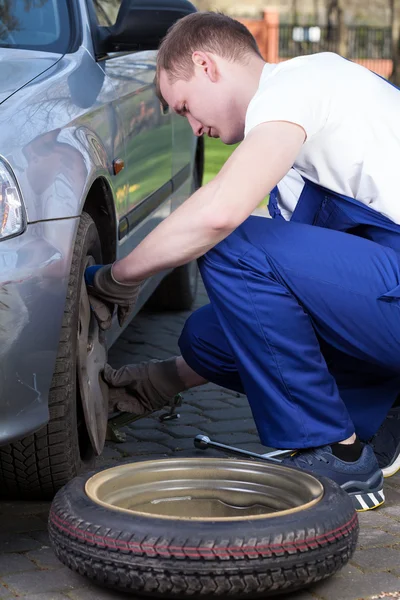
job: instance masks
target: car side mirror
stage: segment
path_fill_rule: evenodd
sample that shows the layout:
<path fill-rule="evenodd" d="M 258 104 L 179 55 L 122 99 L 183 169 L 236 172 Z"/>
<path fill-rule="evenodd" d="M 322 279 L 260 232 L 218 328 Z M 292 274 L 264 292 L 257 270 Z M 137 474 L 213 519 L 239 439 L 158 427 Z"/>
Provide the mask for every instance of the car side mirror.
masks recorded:
<path fill-rule="evenodd" d="M 179 19 L 197 10 L 193 4 L 187 0 L 123 0 L 118 15 L 115 25 L 111 27 L 102 27 L 100 33 L 100 46 L 101 52 L 106 54 L 112 52 L 150 50 L 156 50 L 170 27 Z"/>

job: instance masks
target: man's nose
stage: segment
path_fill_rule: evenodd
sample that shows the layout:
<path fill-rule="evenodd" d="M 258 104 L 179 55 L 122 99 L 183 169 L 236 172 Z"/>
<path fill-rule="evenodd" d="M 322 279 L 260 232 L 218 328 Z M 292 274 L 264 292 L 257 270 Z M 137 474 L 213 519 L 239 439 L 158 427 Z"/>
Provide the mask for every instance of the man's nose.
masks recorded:
<path fill-rule="evenodd" d="M 192 128 L 193 132 L 197 137 L 201 137 L 203 135 L 204 131 L 204 126 L 191 115 L 190 114 L 186 116 L 188 117 L 189 123 Z"/>

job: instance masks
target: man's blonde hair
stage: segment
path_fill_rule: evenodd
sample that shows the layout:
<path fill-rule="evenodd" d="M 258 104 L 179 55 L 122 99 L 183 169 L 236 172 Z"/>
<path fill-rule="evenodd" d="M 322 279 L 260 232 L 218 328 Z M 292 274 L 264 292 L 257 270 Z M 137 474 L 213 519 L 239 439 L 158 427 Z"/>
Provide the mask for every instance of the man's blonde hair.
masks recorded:
<path fill-rule="evenodd" d="M 261 57 L 256 41 L 248 29 L 240 22 L 224 14 L 215 12 L 197 12 L 186 16 L 175 23 L 170 29 L 160 45 L 157 61 L 156 84 L 157 94 L 162 103 L 166 104 L 162 96 L 159 83 L 161 70 L 165 70 L 170 81 L 181 79 L 188 80 L 194 75 L 194 64 L 192 60 L 193 51 L 203 51 L 212 53 L 231 61 L 246 62 L 251 54 L 257 54 Z"/>

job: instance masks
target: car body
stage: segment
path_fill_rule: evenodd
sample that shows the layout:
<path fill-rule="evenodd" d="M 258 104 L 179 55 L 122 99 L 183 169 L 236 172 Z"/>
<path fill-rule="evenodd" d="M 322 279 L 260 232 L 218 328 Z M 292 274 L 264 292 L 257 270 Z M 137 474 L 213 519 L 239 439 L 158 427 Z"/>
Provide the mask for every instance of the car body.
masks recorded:
<path fill-rule="evenodd" d="M 22 22 L 22 28 L 1 33 L 4 24 L 0 22 L 0 165 L 3 191 L 0 207 L 0 320 L 0 446 L 16 442 L 38 430 L 49 421 L 48 397 L 56 361 L 75 239 L 82 212 L 88 213 L 97 225 L 105 264 L 128 254 L 150 231 L 186 199 L 193 189 L 194 172 L 202 166 L 202 148 L 186 121 L 163 109 L 155 94 L 156 48 L 108 53 L 96 49 L 96 36 L 108 28 L 101 25 L 103 0 L 47 0 L 38 3 L 9 0 L 10 8 Z M 135 311 L 140 309 L 166 274 L 162 273 L 146 281 Z M 104 0 L 105 7 L 117 13 L 122 3 L 135 5 L 134 0 Z M 115 321 L 105 340 L 110 347 L 122 331 Z M 15 198 L 23 200 L 15 210 Z M 11 200 L 5 210 L 6 193 Z"/>

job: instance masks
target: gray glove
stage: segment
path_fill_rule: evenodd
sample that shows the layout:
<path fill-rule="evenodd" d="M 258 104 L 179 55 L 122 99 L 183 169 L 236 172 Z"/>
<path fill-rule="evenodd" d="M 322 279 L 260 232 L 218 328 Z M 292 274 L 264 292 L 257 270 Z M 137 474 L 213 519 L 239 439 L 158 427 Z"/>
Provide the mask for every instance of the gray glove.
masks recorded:
<path fill-rule="evenodd" d="M 114 309 L 115 304 L 119 307 L 117 312 L 119 325 L 122 326 L 135 305 L 143 281 L 138 282 L 131 284 L 125 284 L 117 282 L 112 275 L 112 264 L 99 267 L 88 267 L 85 272 L 85 277 L 90 303 L 100 327 L 103 331 L 110 328 Z"/>
<path fill-rule="evenodd" d="M 116 370 L 106 363 L 103 374 L 103 378 L 109 386 L 109 407 L 111 411 L 116 409 L 140 416 L 173 404 L 175 395 L 187 388 L 178 375 L 176 364 L 176 357 L 163 361 L 154 360 L 128 365 Z"/>

